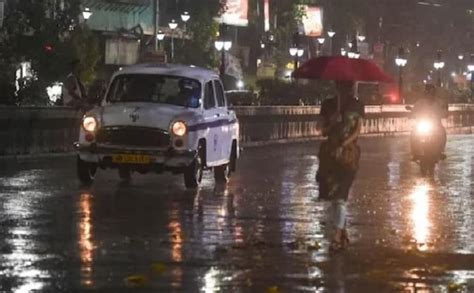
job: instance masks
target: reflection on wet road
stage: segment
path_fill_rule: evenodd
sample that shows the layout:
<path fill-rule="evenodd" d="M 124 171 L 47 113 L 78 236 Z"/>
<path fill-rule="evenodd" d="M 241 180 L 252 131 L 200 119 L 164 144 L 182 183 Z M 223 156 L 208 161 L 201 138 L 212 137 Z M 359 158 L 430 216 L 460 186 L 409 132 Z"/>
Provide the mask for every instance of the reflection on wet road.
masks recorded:
<path fill-rule="evenodd" d="M 80 188 L 76 182 L 73 158 L 44 159 L 19 163 L 0 161 L 0 292 L 62 291 L 85 290 L 124 292 L 136 287 L 162 292 L 416 292 L 474 292 L 474 225 L 473 172 L 474 136 L 453 136 L 448 145 L 448 160 L 440 164 L 433 179 L 420 178 L 417 166 L 411 163 L 406 138 L 362 139 L 363 156 L 360 170 L 351 197 L 349 209 L 351 247 L 347 252 L 333 255 L 328 253 L 326 213 L 327 203 L 317 201 L 318 191 L 315 182 L 317 143 L 247 149 L 239 163 L 239 170 L 227 186 L 215 186 L 209 173 L 198 191 L 185 191 L 180 176 L 164 175 L 136 175 L 130 184 L 121 183 L 114 171 L 101 172 L 92 188 Z"/>

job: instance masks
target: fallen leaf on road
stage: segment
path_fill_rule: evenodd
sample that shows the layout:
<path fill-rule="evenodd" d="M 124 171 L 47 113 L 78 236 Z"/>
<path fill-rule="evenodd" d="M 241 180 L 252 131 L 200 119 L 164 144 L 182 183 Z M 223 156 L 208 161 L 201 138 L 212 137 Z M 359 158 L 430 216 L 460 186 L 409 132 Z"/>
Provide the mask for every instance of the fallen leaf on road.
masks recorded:
<path fill-rule="evenodd" d="M 146 276 L 142 275 L 130 275 L 132 276 L 128 276 L 125 280 L 126 285 L 131 286 L 141 286 L 146 284 L 148 280 Z"/>
<path fill-rule="evenodd" d="M 447 267 L 448 266 L 433 266 L 428 269 L 428 271 L 429 273 L 435 275 L 441 275 L 446 273 Z"/>
<path fill-rule="evenodd" d="M 274 286 L 267 288 L 266 293 L 278 293 L 280 292 L 277 286 Z"/>
<path fill-rule="evenodd" d="M 452 282 L 453 283 L 448 284 L 448 292 L 450 293 L 459 292 L 466 288 L 466 284 L 462 283 L 458 283 Z"/>

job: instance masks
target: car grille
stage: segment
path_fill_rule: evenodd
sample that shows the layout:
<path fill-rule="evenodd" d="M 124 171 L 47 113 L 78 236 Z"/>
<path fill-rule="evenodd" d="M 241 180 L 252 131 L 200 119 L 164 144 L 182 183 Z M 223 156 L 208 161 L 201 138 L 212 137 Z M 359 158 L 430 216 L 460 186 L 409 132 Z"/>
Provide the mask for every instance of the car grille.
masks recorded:
<path fill-rule="evenodd" d="M 96 137 L 97 143 L 103 144 L 132 146 L 143 147 L 168 147 L 171 141 L 170 136 L 166 131 L 159 129 L 140 127 L 106 127 L 99 130 Z"/>

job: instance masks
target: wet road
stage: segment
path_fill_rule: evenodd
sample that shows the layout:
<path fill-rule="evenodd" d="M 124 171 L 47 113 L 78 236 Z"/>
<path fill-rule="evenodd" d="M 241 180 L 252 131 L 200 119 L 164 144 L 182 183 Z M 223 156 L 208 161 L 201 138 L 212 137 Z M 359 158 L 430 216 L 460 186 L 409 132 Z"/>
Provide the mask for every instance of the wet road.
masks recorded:
<path fill-rule="evenodd" d="M 65 292 L 86 290 L 100 292 L 126 292 L 130 290 L 161 292 L 463 292 L 474 292 L 474 200 L 473 196 L 474 136 L 452 136 L 448 144 L 448 159 L 438 167 L 434 180 L 421 179 L 416 165 L 410 162 L 407 138 L 363 139 L 361 168 L 349 202 L 351 247 L 345 253 L 329 254 L 327 247 L 326 203 L 317 201 L 318 190 L 315 181 L 317 143 L 247 149 L 241 159 L 238 172 L 227 186 L 215 186 L 209 173 L 198 191 L 184 191 L 181 176 L 163 175 L 136 175 L 130 184 L 120 183 L 117 173 L 110 171 L 100 173 L 92 188 L 81 188 L 76 181 L 73 158 L 61 158 L 32 160 L 16 163 L 0 160 L 0 292 Z"/>

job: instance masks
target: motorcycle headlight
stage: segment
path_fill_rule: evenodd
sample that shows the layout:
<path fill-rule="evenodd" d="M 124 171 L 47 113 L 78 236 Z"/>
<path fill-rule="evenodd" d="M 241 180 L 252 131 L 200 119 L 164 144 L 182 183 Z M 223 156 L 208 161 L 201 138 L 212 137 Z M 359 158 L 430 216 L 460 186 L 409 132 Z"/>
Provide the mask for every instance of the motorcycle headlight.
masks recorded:
<path fill-rule="evenodd" d="M 427 135 L 431 134 L 433 127 L 433 125 L 431 121 L 427 120 L 421 120 L 417 122 L 416 129 L 418 134 L 421 135 Z"/>
<path fill-rule="evenodd" d="M 89 132 L 94 132 L 97 128 L 98 124 L 96 119 L 94 117 L 90 116 L 85 116 L 87 117 L 84 117 L 82 125 L 85 130 Z"/>
<path fill-rule="evenodd" d="M 177 121 L 172 124 L 171 129 L 172 133 L 176 136 L 182 137 L 183 136 L 187 133 L 187 126 L 185 122 L 181 121 Z"/>

